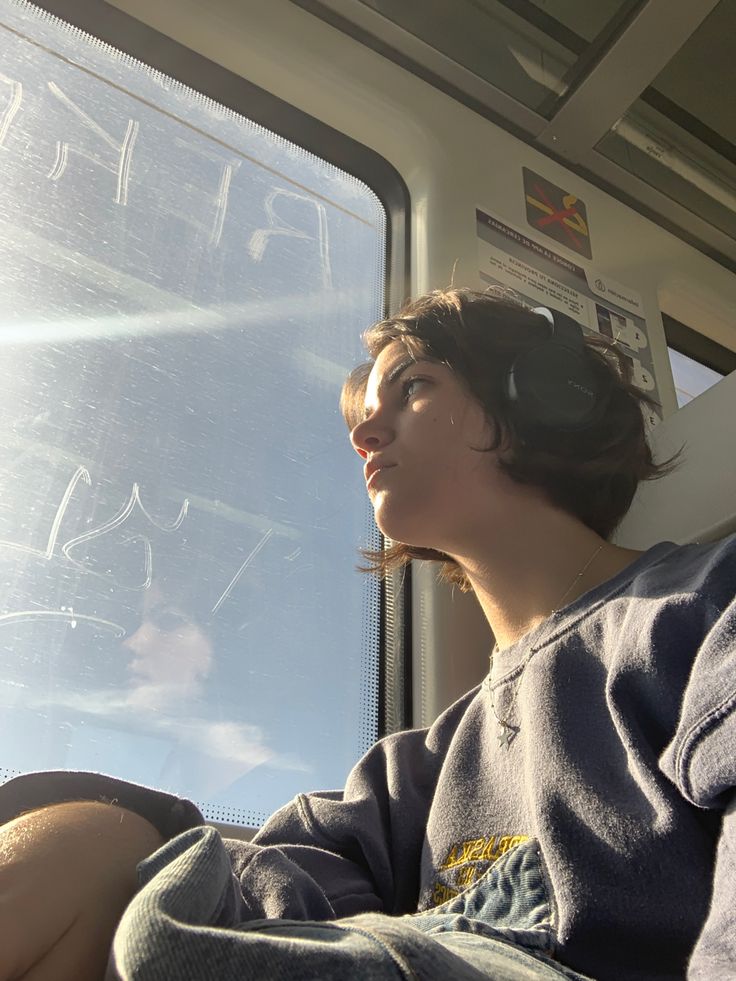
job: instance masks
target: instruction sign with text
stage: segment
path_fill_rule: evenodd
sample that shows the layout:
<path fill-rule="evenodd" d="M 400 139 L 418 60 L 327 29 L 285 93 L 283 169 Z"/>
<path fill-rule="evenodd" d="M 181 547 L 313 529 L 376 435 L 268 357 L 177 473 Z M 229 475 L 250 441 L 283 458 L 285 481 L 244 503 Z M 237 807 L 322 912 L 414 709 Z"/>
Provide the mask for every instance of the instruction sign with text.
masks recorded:
<path fill-rule="evenodd" d="M 586 269 L 483 209 L 476 208 L 476 222 L 480 279 L 484 286 L 498 285 L 513 290 L 521 300 L 533 306 L 543 305 L 567 314 L 577 321 L 585 332 L 601 334 L 614 341 L 619 351 L 631 364 L 633 381 L 640 388 L 658 400 L 658 394 L 642 301 L 637 292 L 590 268 Z M 660 421 L 659 414 L 647 412 L 650 427 Z"/>

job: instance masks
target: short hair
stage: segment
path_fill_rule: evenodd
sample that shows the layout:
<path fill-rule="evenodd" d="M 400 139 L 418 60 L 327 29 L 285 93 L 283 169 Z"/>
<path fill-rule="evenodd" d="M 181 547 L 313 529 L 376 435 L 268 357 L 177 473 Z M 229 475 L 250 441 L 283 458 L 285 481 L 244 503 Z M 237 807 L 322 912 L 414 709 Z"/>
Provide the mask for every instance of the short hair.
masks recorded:
<path fill-rule="evenodd" d="M 411 356 L 431 359 L 444 364 L 454 371 L 484 410 L 495 435 L 488 450 L 503 448 L 498 465 L 515 482 L 541 489 L 551 504 L 574 516 L 604 538 L 608 540 L 628 510 L 639 482 L 659 478 L 672 470 L 680 453 L 657 465 L 646 440 L 643 409 L 658 407 L 658 402 L 631 383 L 631 362 L 612 340 L 596 336 L 585 336 L 583 352 L 599 382 L 604 408 L 589 426 L 574 431 L 539 427 L 537 434 L 524 424 L 506 393 L 506 379 L 516 358 L 549 338 L 549 321 L 500 288 L 481 292 L 454 288 L 430 293 L 406 304 L 397 315 L 370 326 L 362 338 L 373 361 L 392 341 L 400 341 Z M 443 577 L 467 590 L 471 587 L 459 565 L 446 554 L 432 549 L 394 543 L 383 550 L 365 550 L 366 570 L 384 575 L 414 559 L 441 561 Z M 368 376 L 373 365 L 371 361 L 354 369 L 344 384 L 339 406 L 350 429 L 364 419 L 364 399 Z"/>

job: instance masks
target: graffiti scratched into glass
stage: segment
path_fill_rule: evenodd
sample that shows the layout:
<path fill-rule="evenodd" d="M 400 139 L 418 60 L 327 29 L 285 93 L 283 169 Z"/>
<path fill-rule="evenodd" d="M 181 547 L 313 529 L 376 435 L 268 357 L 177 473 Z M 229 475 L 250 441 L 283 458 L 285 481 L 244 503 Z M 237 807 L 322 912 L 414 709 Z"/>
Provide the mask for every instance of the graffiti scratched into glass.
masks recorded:
<path fill-rule="evenodd" d="M 53 767 L 99 769 L 195 798 L 210 819 L 256 824 L 299 790 L 342 784 L 349 767 L 376 736 L 377 618 L 370 611 L 376 589 L 355 571 L 357 549 L 375 533 L 337 407 L 342 379 L 361 356 L 359 332 L 383 312 L 385 213 L 373 192 L 346 173 L 170 80 L 15 1 L 0 0 L 3 59 L 0 76 L 0 290 L 0 353 L 4 372 L 0 414 L 0 779 L 24 770 Z"/>

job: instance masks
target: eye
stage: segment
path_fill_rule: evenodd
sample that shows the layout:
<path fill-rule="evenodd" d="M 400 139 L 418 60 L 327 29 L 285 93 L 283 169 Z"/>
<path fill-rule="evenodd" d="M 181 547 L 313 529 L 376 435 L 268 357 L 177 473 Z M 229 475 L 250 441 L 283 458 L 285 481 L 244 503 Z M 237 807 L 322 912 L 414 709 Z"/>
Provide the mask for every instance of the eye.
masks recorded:
<path fill-rule="evenodd" d="M 172 632 L 185 626 L 191 623 L 190 618 L 177 610 L 164 608 L 151 611 L 147 618 L 152 625 L 162 632 Z"/>
<path fill-rule="evenodd" d="M 428 379 L 414 375 L 413 377 L 405 379 L 402 384 L 402 398 L 405 402 L 415 395 L 422 385 L 428 384 Z"/>

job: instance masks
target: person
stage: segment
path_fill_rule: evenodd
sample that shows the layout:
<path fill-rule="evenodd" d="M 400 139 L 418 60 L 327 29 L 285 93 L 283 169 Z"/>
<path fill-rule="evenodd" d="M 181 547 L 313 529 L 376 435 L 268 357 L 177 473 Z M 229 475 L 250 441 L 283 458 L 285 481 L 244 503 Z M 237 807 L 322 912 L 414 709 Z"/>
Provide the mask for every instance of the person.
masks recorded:
<path fill-rule="evenodd" d="M 0 787 L 0 979 L 162 979 L 356 978 L 479 981 L 485 979 L 709 980 L 736 975 L 733 910 L 736 906 L 736 727 L 736 540 L 681 546 L 663 542 L 641 553 L 610 542 L 640 480 L 653 479 L 673 464 L 654 464 L 645 436 L 641 407 L 650 404 L 618 371 L 607 349 L 558 312 L 528 309 L 508 296 L 451 289 L 420 298 L 366 333 L 371 362 L 354 370 L 341 401 L 387 549 L 366 556 L 366 567 L 381 573 L 416 558 L 437 562 L 444 577 L 476 594 L 495 639 L 488 676 L 425 730 L 411 730 L 381 739 L 353 769 L 343 790 L 301 795 L 274 814 L 251 842 L 223 840 L 187 801 L 95 774 L 27 774 Z"/>
<path fill-rule="evenodd" d="M 239 781 L 275 757 L 259 727 L 227 714 L 229 707 L 218 703 L 219 686 L 214 692 L 205 687 L 216 665 L 223 668 L 225 643 L 232 635 L 208 614 L 211 602 L 203 603 L 200 594 L 208 592 L 195 577 L 186 578 L 187 570 L 156 577 L 144 593 L 140 622 L 119 645 L 127 663 L 128 683 L 122 691 L 122 707 L 139 731 L 157 738 L 165 748 L 161 754 L 149 749 L 150 765 L 155 776 L 146 778 L 162 789 L 177 788 L 201 804 L 233 794 Z M 206 712 L 215 703 L 216 714 Z"/>
<path fill-rule="evenodd" d="M 214 651 L 212 640 L 206 627 L 184 607 L 187 603 L 169 597 L 170 588 L 168 582 L 155 579 L 144 593 L 141 621 L 121 642 L 121 647 L 126 656 L 130 683 L 128 704 L 156 711 L 166 708 L 172 702 L 178 705 L 196 699 L 212 669 Z"/>

